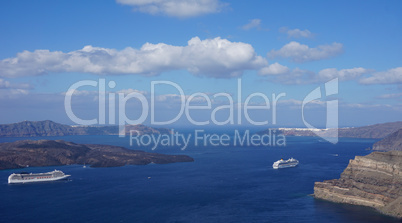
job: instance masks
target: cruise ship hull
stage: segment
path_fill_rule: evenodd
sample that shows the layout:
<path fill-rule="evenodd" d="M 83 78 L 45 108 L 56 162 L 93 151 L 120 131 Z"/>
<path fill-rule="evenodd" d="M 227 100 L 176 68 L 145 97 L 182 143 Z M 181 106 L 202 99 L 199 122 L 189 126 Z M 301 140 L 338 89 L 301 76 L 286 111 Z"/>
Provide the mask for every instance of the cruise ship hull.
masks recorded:
<path fill-rule="evenodd" d="M 33 173 L 27 174 L 11 174 L 8 179 L 8 183 L 11 184 L 31 183 L 42 182 L 57 181 L 66 179 L 72 175 L 65 175 L 63 172 L 59 171 L 51 171 L 53 172 L 34 174 Z"/>
<path fill-rule="evenodd" d="M 275 166 L 272 167 L 275 169 L 285 168 L 294 167 L 298 165 L 299 164 L 294 163 L 296 164 L 287 164 Z"/>

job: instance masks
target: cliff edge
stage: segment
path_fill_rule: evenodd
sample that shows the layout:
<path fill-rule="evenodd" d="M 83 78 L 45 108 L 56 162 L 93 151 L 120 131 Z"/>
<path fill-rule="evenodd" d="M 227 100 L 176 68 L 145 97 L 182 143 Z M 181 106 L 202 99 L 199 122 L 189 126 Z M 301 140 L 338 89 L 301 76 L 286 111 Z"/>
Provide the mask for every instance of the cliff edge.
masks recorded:
<path fill-rule="evenodd" d="M 322 182 L 316 182 L 314 188 L 314 197 L 335 202 L 367 206 L 375 208 L 384 213 L 395 217 L 402 218 L 402 151 L 391 151 L 389 152 L 374 152 L 366 156 L 356 156 L 354 160 L 350 160 L 349 164 L 341 175 L 340 179 L 329 180 Z"/>
<path fill-rule="evenodd" d="M 373 152 L 366 156 L 356 156 L 342 173 L 340 179 L 327 180 L 323 182 L 316 182 L 314 186 L 314 197 L 335 202 L 367 206 L 374 208 L 385 214 L 402 219 L 402 144 L 399 143 L 402 139 L 402 130 L 399 131 L 374 144 L 382 150 L 393 150 L 385 152 Z"/>

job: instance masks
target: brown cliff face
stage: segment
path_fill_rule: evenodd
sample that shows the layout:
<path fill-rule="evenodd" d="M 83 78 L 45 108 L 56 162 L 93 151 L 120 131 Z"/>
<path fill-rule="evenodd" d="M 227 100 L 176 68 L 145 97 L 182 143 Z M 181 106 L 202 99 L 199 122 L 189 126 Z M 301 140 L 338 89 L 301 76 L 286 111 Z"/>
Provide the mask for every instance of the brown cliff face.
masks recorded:
<path fill-rule="evenodd" d="M 314 188 L 314 197 L 335 202 L 367 206 L 375 208 L 383 213 L 400 218 L 402 218 L 402 151 L 391 151 L 389 152 L 374 152 L 366 156 L 356 156 L 354 160 L 350 160 L 349 164 L 341 175 L 340 179 L 329 180 L 322 182 L 316 182 Z"/>

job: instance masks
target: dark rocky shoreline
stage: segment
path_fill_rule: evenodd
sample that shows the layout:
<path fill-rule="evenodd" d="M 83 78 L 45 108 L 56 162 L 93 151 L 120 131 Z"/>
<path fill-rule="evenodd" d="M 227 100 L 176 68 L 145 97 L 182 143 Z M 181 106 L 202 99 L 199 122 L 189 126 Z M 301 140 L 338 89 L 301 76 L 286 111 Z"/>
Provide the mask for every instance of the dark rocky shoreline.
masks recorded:
<path fill-rule="evenodd" d="M 86 144 L 78 144 L 61 140 L 40 140 L 36 141 L 30 140 L 24 140 L 8 143 L 0 143 L 0 169 L 12 169 L 23 168 L 29 166 L 33 167 L 44 166 L 56 166 L 78 164 L 85 164 L 94 167 L 114 167 L 128 165 L 144 165 L 152 163 L 159 164 L 163 164 L 179 162 L 190 162 L 195 161 L 191 157 L 184 155 L 168 155 L 156 153 L 152 153 L 136 150 L 130 150 L 122 147 L 106 145 Z"/>

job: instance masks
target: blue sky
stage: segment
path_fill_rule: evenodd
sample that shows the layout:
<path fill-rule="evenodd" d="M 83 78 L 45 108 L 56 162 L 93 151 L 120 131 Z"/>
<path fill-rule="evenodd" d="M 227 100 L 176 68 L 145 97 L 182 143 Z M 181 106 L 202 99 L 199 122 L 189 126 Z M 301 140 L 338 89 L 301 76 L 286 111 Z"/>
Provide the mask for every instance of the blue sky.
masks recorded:
<path fill-rule="evenodd" d="M 71 85 L 81 80 L 97 80 L 116 81 L 116 87 L 107 92 L 141 92 L 149 99 L 151 81 L 167 80 L 177 83 L 187 96 L 200 91 L 209 95 L 221 92 L 229 93 L 236 100 L 238 79 L 241 79 L 243 100 L 249 94 L 260 92 L 272 99 L 271 94 L 287 93 L 278 109 L 277 126 L 304 126 L 301 117 L 301 103 L 308 93 L 334 78 L 339 78 L 339 126 L 356 126 L 402 120 L 402 19 L 402 3 L 398 1 L 246 1 L 202 0 L 198 1 L 176 0 L 42 1 L 34 1 L 2 1 L 0 9 L 0 113 L 0 123 L 48 119 L 67 124 L 75 124 L 64 112 L 64 95 Z M 83 117 L 96 118 L 97 114 L 96 88 L 84 87 L 78 99 L 73 102 L 77 113 Z M 157 94 L 161 97 L 158 107 L 161 120 L 173 115 L 179 106 L 172 95 L 179 93 L 173 87 L 158 88 Z M 308 107 L 306 112 L 310 122 L 323 128 L 325 122 L 325 97 Z M 272 111 L 254 111 L 255 120 L 264 120 L 271 115 Z M 209 120 L 210 110 L 195 115 L 200 120 Z M 139 107 L 138 103 L 131 101 L 133 120 Z M 185 125 L 186 121 L 182 120 L 171 125 Z M 262 103 L 261 98 L 255 97 L 253 103 Z M 227 112 L 221 111 L 223 120 Z"/>

